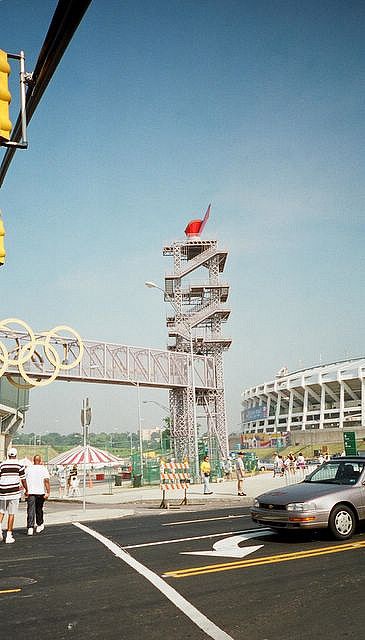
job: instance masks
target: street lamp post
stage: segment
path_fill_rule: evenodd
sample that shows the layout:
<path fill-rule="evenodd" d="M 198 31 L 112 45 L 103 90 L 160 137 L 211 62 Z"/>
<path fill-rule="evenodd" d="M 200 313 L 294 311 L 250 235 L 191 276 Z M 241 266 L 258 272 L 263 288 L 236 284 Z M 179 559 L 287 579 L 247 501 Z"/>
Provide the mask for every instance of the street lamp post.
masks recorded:
<path fill-rule="evenodd" d="M 91 421 L 91 415 L 92 411 L 89 403 L 89 399 L 88 397 L 82 400 L 81 418 L 81 422 L 83 437 L 83 453 L 84 457 L 83 468 L 83 509 L 85 512 L 86 506 L 86 459 L 88 438 L 89 428 Z"/>
<path fill-rule="evenodd" d="M 141 480 L 143 480 L 143 443 L 142 424 L 141 411 L 140 388 L 140 382 L 131 382 L 137 389 L 137 405 L 138 419 L 139 441 L 140 463 Z"/>
<path fill-rule="evenodd" d="M 188 333 L 190 348 L 190 358 L 191 376 L 190 378 L 192 394 L 193 414 L 194 444 L 194 455 L 195 477 L 197 481 L 199 478 L 199 464 L 198 441 L 197 419 L 196 408 L 196 395 L 195 376 L 194 361 L 193 338 L 191 326 L 182 320 L 181 321 Z M 145 284 L 148 288 L 154 288 L 161 291 L 176 313 L 180 312 L 174 301 L 169 294 L 155 283 L 151 281 L 146 281 Z"/>
<path fill-rule="evenodd" d="M 140 389 L 140 386 L 138 382 L 137 383 L 137 387 L 138 409 L 138 415 L 139 435 L 140 457 L 140 464 L 141 480 L 143 480 L 143 436 L 142 432 L 141 413 Z"/>

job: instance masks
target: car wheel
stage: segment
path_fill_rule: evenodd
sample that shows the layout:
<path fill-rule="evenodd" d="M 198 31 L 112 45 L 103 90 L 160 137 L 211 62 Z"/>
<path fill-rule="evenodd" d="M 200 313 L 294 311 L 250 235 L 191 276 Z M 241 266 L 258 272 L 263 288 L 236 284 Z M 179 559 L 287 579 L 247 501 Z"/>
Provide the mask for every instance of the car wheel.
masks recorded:
<path fill-rule="evenodd" d="M 328 525 L 331 532 L 334 537 L 339 540 L 349 539 L 352 535 L 356 526 L 356 519 L 353 510 L 348 506 L 339 504 L 333 509 L 330 515 Z"/>

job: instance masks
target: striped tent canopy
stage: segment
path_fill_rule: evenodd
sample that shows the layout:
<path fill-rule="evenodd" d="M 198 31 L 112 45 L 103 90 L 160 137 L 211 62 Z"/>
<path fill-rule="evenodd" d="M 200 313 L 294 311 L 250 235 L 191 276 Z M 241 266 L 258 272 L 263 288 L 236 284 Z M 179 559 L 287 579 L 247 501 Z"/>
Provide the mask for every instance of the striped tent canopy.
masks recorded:
<path fill-rule="evenodd" d="M 122 463 L 121 459 L 108 452 L 89 445 L 83 446 L 79 445 L 79 446 L 60 454 L 49 461 L 48 464 L 64 466 L 75 465 L 81 465 L 85 464 L 92 465 L 99 465 L 104 464 L 107 466 L 116 465 Z"/>

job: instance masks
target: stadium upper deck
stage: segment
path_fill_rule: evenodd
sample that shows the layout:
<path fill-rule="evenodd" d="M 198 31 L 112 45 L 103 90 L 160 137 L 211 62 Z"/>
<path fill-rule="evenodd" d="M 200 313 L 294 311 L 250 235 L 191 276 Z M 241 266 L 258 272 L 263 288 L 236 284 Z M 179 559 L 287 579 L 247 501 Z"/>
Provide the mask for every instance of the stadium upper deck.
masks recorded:
<path fill-rule="evenodd" d="M 279 371 L 274 380 L 246 389 L 242 394 L 242 404 L 241 417 L 243 433 L 268 433 L 331 429 L 356 428 L 365 427 L 365 357 L 351 359 L 313 367 L 290 373 L 285 367 Z"/>

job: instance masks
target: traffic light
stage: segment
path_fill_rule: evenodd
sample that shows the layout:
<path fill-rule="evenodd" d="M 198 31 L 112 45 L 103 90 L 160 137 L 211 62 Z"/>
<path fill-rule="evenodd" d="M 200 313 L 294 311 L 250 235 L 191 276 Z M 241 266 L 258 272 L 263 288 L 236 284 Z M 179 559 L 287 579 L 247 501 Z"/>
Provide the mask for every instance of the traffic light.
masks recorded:
<path fill-rule="evenodd" d="M 0 266 L 2 266 L 5 262 L 6 253 L 4 245 L 5 230 L 4 226 L 3 221 L 0 213 Z"/>
<path fill-rule="evenodd" d="M 8 60 L 7 53 L 0 49 L 0 145 L 9 141 L 12 128 L 12 124 L 9 118 L 9 105 L 11 101 L 11 96 L 8 85 L 9 81 L 9 77 L 11 70 Z"/>

